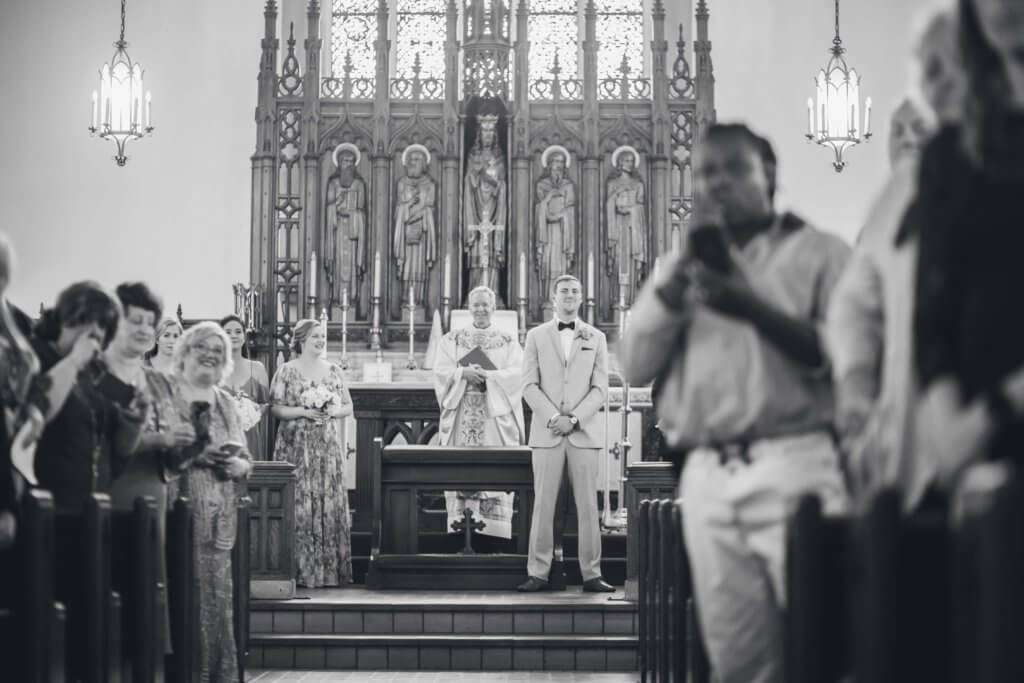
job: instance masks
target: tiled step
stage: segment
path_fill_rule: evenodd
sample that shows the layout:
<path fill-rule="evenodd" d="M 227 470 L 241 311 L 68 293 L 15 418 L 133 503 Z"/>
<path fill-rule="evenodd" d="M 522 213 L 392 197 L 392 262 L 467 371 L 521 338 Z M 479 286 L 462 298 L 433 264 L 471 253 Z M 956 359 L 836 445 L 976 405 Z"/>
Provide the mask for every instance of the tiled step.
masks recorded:
<path fill-rule="evenodd" d="M 440 635 L 428 634 L 406 635 L 323 635 L 261 634 L 250 638 L 247 666 L 268 669 L 417 670 L 503 671 L 516 670 L 635 671 L 637 664 L 637 640 L 635 636 L 582 635 L 482 635 L 464 634 Z"/>
<path fill-rule="evenodd" d="M 524 594 L 508 591 L 378 591 L 359 588 L 301 590 L 295 600 L 255 600 L 250 603 L 250 634 L 248 661 L 252 667 L 268 669 L 429 670 L 541 670 L 630 671 L 636 668 L 637 648 L 635 604 L 600 594 L 584 593 L 576 586 L 565 591 Z"/>

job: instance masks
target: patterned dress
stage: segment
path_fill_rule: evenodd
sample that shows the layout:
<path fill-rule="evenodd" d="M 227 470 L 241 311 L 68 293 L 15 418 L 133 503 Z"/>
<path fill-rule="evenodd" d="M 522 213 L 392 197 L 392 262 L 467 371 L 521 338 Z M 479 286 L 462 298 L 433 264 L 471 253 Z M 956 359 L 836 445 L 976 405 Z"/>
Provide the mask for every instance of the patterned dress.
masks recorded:
<path fill-rule="evenodd" d="M 193 461 L 171 487 L 172 499 L 179 495 L 190 498 L 194 525 L 194 545 L 196 561 L 196 580 L 199 604 L 199 650 L 201 683 L 234 683 L 239 681 L 234 630 L 231 552 L 236 539 L 238 495 L 235 482 L 220 480 L 213 469 Z M 215 392 L 216 400 L 210 411 L 209 435 L 212 447 L 231 441 L 245 444 L 245 436 L 234 409 L 234 401 L 228 393 L 218 388 Z M 190 404 L 183 398 L 175 384 L 173 419 L 179 424 L 190 423 Z"/>
<path fill-rule="evenodd" d="M 273 459 L 294 464 L 296 477 L 295 546 L 298 585 L 306 587 L 336 586 L 352 582 L 350 518 L 346 485 L 344 479 L 344 462 L 339 419 L 320 422 L 305 418 L 279 421 Z M 286 364 L 276 372 L 271 385 L 271 398 L 273 405 L 303 407 L 303 391 L 320 386 L 335 394 L 343 404 L 352 402 L 339 367 L 332 365 L 325 379 L 314 382 L 306 379 L 294 365 Z"/>

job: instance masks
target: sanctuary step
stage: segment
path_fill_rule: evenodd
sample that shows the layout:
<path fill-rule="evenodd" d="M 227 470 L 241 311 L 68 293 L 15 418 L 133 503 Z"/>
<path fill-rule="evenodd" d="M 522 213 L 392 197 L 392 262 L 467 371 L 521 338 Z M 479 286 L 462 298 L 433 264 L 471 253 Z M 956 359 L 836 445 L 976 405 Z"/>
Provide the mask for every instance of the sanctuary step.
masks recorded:
<path fill-rule="evenodd" d="M 563 671 L 635 671 L 637 666 L 637 617 L 634 603 L 622 600 L 621 588 L 615 595 L 583 593 L 577 586 L 566 591 L 524 595 L 513 592 L 377 591 L 355 588 L 300 590 L 296 599 L 252 601 L 247 666 L 256 669 L 352 670 Z"/>
<path fill-rule="evenodd" d="M 602 532 L 602 574 L 607 580 L 616 585 L 622 585 L 626 575 L 626 534 Z M 439 531 L 433 532 L 420 532 L 420 547 L 424 553 L 454 553 L 460 550 L 463 543 L 461 535 L 447 534 Z M 355 584 L 364 584 L 369 560 L 371 532 L 352 532 L 353 573 Z M 578 585 L 582 583 L 578 561 L 578 538 L 575 532 L 575 522 L 571 521 L 573 531 L 566 533 L 563 540 L 566 577 L 569 585 Z M 510 552 L 505 547 L 510 541 L 483 536 L 474 535 L 474 546 L 480 552 Z M 575 514 L 570 512 L 570 519 L 575 520 Z"/>

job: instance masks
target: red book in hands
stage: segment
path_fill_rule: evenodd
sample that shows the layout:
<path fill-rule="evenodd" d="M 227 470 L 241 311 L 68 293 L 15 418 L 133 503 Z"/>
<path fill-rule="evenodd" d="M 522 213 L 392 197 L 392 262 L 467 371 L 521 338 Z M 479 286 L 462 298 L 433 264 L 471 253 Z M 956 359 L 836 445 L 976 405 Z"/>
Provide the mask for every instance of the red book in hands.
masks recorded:
<path fill-rule="evenodd" d="M 477 365 L 484 370 L 496 370 L 497 368 L 483 350 L 478 345 L 459 359 L 459 365 L 465 367 L 472 365 Z"/>

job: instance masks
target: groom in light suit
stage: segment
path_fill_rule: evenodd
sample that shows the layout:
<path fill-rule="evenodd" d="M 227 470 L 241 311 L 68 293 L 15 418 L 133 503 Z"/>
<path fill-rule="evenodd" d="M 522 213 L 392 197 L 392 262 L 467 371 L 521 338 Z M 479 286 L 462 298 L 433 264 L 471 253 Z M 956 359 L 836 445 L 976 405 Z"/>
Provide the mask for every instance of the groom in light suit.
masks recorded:
<path fill-rule="evenodd" d="M 533 449 L 534 503 L 529 542 L 528 579 L 517 588 L 521 593 L 548 590 L 553 550 L 553 517 L 563 469 L 567 462 L 579 523 L 579 559 L 585 592 L 614 592 L 614 588 L 602 579 L 600 569 L 601 542 L 598 521 L 596 494 L 599 449 L 598 412 L 604 403 L 608 388 L 607 343 L 603 333 L 579 319 L 577 314 L 582 302 L 582 288 L 579 280 L 571 275 L 561 275 L 552 285 L 555 315 L 552 320 L 533 329 L 527 334 L 523 365 L 523 396 L 533 411 L 528 445 Z"/>

